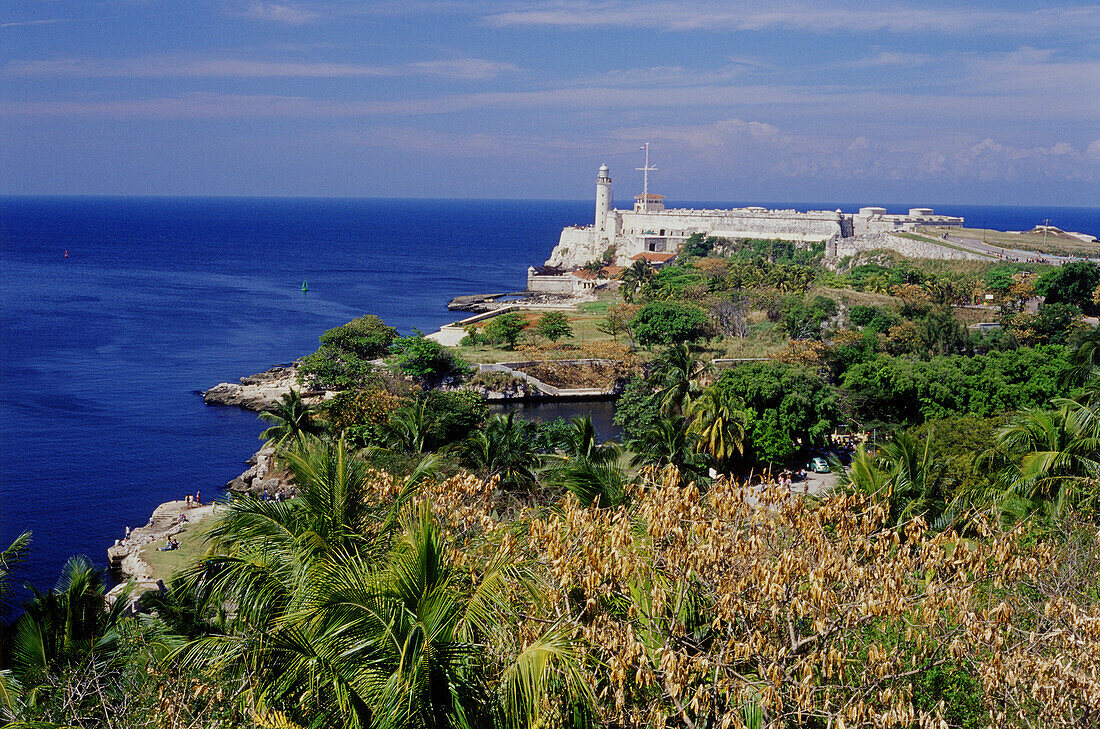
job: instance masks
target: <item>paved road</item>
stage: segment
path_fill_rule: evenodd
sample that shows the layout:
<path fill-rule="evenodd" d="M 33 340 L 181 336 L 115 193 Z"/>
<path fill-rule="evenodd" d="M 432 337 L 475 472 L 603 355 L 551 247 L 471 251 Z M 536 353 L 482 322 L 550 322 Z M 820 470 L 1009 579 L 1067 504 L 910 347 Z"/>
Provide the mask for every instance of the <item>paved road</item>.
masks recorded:
<path fill-rule="evenodd" d="M 1061 265 L 1065 263 L 1084 259 L 1080 257 L 1049 255 L 1037 252 L 999 246 L 968 238 L 962 238 L 948 235 L 943 241 L 971 252 L 996 258 L 1018 259 L 1020 262 L 1035 259 L 1054 265 Z"/>

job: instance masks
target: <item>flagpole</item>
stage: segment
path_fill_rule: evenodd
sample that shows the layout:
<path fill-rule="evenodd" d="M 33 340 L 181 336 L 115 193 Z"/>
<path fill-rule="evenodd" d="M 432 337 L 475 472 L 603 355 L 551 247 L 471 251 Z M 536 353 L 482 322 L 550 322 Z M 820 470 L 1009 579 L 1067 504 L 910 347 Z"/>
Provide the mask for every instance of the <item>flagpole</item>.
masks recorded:
<path fill-rule="evenodd" d="M 643 199 L 642 212 L 649 212 L 648 185 L 648 173 L 651 169 L 656 171 L 656 168 L 651 168 L 649 164 L 648 151 L 649 142 L 646 142 L 639 148 L 645 151 L 645 163 L 643 168 L 635 168 L 644 172 L 643 179 Z"/>

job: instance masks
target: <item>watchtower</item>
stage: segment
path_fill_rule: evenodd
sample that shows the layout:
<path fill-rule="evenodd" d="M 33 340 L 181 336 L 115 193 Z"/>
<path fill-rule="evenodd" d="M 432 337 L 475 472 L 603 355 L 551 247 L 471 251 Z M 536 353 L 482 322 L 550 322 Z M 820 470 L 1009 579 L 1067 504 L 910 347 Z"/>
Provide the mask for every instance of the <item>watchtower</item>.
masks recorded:
<path fill-rule="evenodd" d="M 607 215 L 610 209 L 611 201 L 611 179 L 609 175 L 609 169 L 606 164 L 602 164 L 598 171 L 596 193 L 595 228 L 597 232 L 605 232 L 606 224 Z"/>

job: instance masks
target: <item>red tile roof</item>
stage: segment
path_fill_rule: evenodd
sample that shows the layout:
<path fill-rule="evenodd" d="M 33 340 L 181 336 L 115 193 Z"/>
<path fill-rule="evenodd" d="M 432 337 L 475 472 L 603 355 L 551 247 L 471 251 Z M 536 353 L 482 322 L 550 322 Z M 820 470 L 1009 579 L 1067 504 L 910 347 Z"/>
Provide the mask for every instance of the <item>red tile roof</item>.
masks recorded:
<path fill-rule="evenodd" d="M 665 253 L 659 252 L 645 251 L 631 257 L 631 260 L 645 260 L 650 262 L 661 263 L 667 262 L 675 258 L 675 253 Z"/>

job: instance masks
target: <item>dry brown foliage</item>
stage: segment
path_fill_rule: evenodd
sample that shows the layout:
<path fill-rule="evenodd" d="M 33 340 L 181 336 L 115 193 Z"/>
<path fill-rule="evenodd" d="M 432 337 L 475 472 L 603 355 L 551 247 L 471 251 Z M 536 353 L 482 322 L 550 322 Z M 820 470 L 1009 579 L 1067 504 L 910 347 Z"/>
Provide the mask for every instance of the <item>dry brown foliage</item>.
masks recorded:
<path fill-rule="evenodd" d="M 893 529 L 885 526 L 886 508 L 864 497 L 836 494 L 815 502 L 781 489 L 718 479 L 704 496 L 693 486 L 679 488 L 677 472 L 648 472 L 647 487 L 636 490 L 629 506 L 613 509 L 584 508 L 570 495 L 549 509 L 518 505 L 489 482 L 464 474 L 430 486 L 426 495 L 450 541 L 455 561 L 475 573 L 501 561 L 532 566 L 540 577 L 544 601 L 518 602 L 502 621 L 513 621 L 517 652 L 551 629 L 568 626 L 583 653 L 599 703 L 597 720 L 603 727 L 743 726 L 741 708 L 752 702 L 764 709 L 764 726 L 893 727 L 942 727 L 939 707 L 913 708 L 913 679 L 937 665 L 953 666 L 980 679 L 992 726 L 1051 727 L 1096 726 L 1100 709 L 1100 613 L 1095 596 L 1096 529 L 1059 546 L 1028 544 L 1023 531 L 983 531 L 978 539 L 930 531 L 919 518 Z M 398 486 L 382 480 L 378 497 L 392 498 Z"/>

